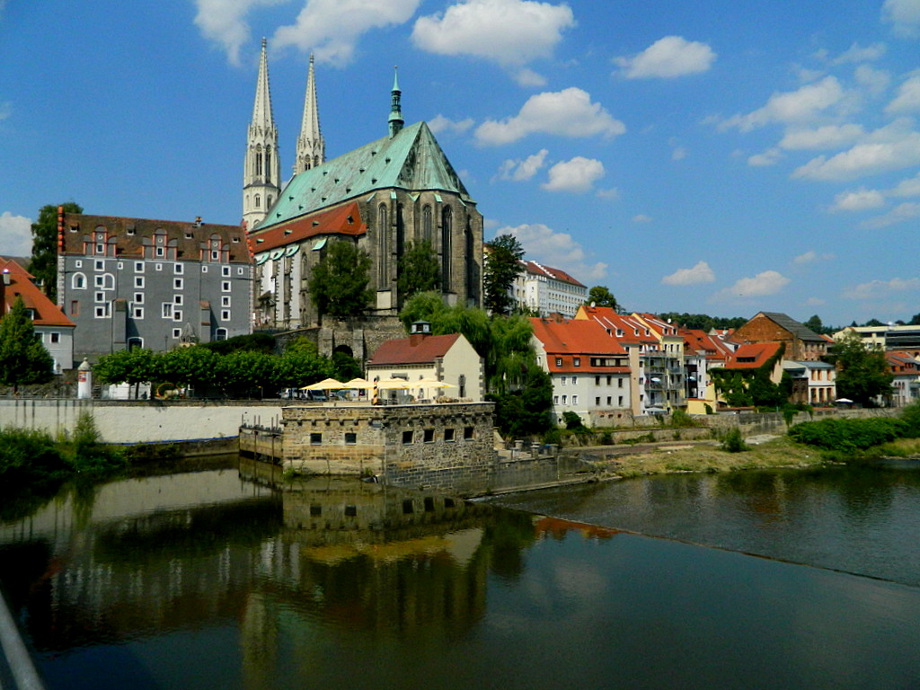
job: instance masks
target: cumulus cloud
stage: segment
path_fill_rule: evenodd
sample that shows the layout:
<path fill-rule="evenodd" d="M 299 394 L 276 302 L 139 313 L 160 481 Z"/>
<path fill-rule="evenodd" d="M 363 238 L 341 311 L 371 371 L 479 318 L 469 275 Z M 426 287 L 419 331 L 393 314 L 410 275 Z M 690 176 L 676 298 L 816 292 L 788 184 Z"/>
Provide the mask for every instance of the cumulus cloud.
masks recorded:
<path fill-rule="evenodd" d="M 789 150 L 818 150 L 838 148 L 852 144 L 864 136 L 865 132 L 861 125 L 853 124 L 830 125 L 814 128 L 797 128 L 788 130 L 778 145 L 782 148 Z"/>
<path fill-rule="evenodd" d="M 891 196 L 902 197 L 909 197 L 920 196 L 920 173 L 917 173 L 914 177 L 903 180 L 890 191 Z"/>
<path fill-rule="evenodd" d="M 195 0 L 197 12 L 194 22 L 205 37 L 218 43 L 224 48 L 231 64 L 240 65 L 240 49 L 251 37 L 250 28 L 245 18 L 253 8 L 280 4 L 289 0 Z"/>
<path fill-rule="evenodd" d="M 920 278 L 903 279 L 901 278 L 894 278 L 888 281 L 876 280 L 857 285 L 844 291 L 843 296 L 851 299 L 862 300 L 885 298 L 891 294 L 895 293 L 920 290 Z"/>
<path fill-rule="evenodd" d="M 600 104 L 591 102 L 590 94 L 576 87 L 571 87 L 559 92 L 546 92 L 532 96 L 525 103 L 517 115 L 500 121 L 488 120 L 477 127 L 475 135 L 478 143 L 486 145 L 497 145 L 513 143 L 531 134 L 540 133 L 570 137 L 587 137 L 599 135 L 610 138 L 626 132 L 625 125 L 611 116 Z"/>
<path fill-rule="evenodd" d="M 715 282 L 716 278 L 714 273 L 706 261 L 700 261 L 691 268 L 682 268 L 671 274 L 662 278 L 662 284 L 674 286 L 688 286 Z"/>
<path fill-rule="evenodd" d="M 857 63 L 876 60 L 880 59 L 886 53 L 886 44 L 879 42 L 866 46 L 861 46 L 858 42 L 854 42 L 850 48 L 831 61 L 831 64 L 836 65 L 851 63 Z"/>
<path fill-rule="evenodd" d="M 544 76 L 528 68 L 521 68 L 513 73 L 512 77 L 519 86 L 526 87 L 541 87 L 546 85 L 547 81 Z"/>
<path fill-rule="evenodd" d="M 509 159 L 503 162 L 499 175 L 501 179 L 517 181 L 523 181 L 531 179 L 544 165 L 545 159 L 548 154 L 548 149 L 542 149 L 537 153 L 532 155 L 522 160 L 518 159 Z"/>
<path fill-rule="evenodd" d="M 514 227 L 508 226 L 499 229 L 496 234 L 510 234 L 516 237 L 524 247 L 527 258 L 567 271 L 574 277 L 584 283 L 602 279 L 607 275 L 607 264 L 600 262 L 591 264 L 582 246 L 567 233 L 555 231 L 543 224 L 525 224 Z"/>
<path fill-rule="evenodd" d="M 31 256 L 32 246 L 31 225 L 32 221 L 28 218 L 22 216 L 14 215 L 7 211 L 0 215 L 0 256 L 10 257 L 15 256 Z"/>
<path fill-rule="evenodd" d="M 682 160 L 687 157 L 688 153 L 686 147 L 681 146 L 677 146 L 672 150 L 671 159 L 675 161 Z"/>
<path fill-rule="evenodd" d="M 779 293 L 791 281 L 777 271 L 769 270 L 760 273 L 753 277 L 739 279 L 735 284 L 716 293 L 713 297 L 713 301 L 729 301 L 733 300 L 769 296 Z"/>
<path fill-rule="evenodd" d="M 339 65 L 347 64 L 352 60 L 356 46 L 361 36 L 373 29 L 402 24 L 408 21 L 414 14 L 421 0 L 388 0 L 384 3 L 377 0 L 308 0 L 296 19 L 294 24 L 280 27 L 275 32 L 272 43 L 275 49 L 294 47 L 304 53 L 313 52 L 317 60 Z"/>
<path fill-rule="evenodd" d="M 881 191 L 861 188 L 857 190 L 839 193 L 835 198 L 834 204 L 828 209 L 832 212 L 851 212 L 879 208 L 885 205 L 885 198 Z"/>
<path fill-rule="evenodd" d="M 916 112 L 920 113 L 920 73 L 910 78 L 900 85 L 897 96 L 885 107 L 886 112 L 895 114 Z"/>
<path fill-rule="evenodd" d="M 710 69 L 717 56 L 710 46 L 704 43 L 686 40 L 679 36 L 667 36 L 657 41 L 643 51 L 631 57 L 618 57 L 613 60 L 620 68 L 620 74 L 628 79 L 655 78 L 671 78 L 704 72 Z"/>
<path fill-rule="evenodd" d="M 505 66 L 519 66 L 538 58 L 548 57 L 561 39 L 563 32 L 576 24 L 572 10 L 565 4 L 558 5 L 530 0 L 461 0 L 442 13 L 421 17 L 415 23 L 411 39 L 417 47 L 428 52 L 445 55 L 470 55 L 495 61 Z"/>
<path fill-rule="evenodd" d="M 834 259 L 834 255 L 829 253 L 819 254 L 813 250 L 808 251 L 793 258 L 792 264 L 801 265 L 822 261 L 828 261 Z"/>
<path fill-rule="evenodd" d="M 895 207 L 886 214 L 864 221 L 861 226 L 868 229 L 879 229 L 911 220 L 920 218 L 920 203 L 906 202 Z"/>
<path fill-rule="evenodd" d="M 755 167 L 764 167 L 773 165 L 783 158 L 783 152 L 779 149 L 775 147 L 761 153 L 750 156 L 747 161 L 750 166 Z"/>
<path fill-rule="evenodd" d="M 828 158 L 822 155 L 813 159 L 793 172 L 791 177 L 825 181 L 843 181 L 856 179 L 862 176 L 900 169 L 920 164 L 920 133 L 913 131 L 909 120 L 899 120 L 868 135 L 864 140 L 847 150 Z"/>
<path fill-rule="evenodd" d="M 551 167 L 548 173 L 548 181 L 541 186 L 544 190 L 558 192 L 583 193 L 591 190 L 595 182 L 605 175 L 604 165 L 599 160 L 576 156 L 570 160 L 557 163 Z"/>
<path fill-rule="evenodd" d="M 467 131 L 473 126 L 474 122 L 473 118 L 468 118 L 461 120 L 452 120 L 440 114 L 439 114 L 428 122 L 429 127 L 433 133 L 450 132 L 450 133 L 461 134 Z"/>
<path fill-rule="evenodd" d="M 870 95 L 877 95 L 885 91 L 888 87 L 891 81 L 891 77 L 888 71 L 874 68 L 869 65 L 864 64 L 858 66 L 854 72 L 854 77 L 857 83 L 867 91 Z"/>
<path fill-rule="evenodd" d="M 892 24 L 896 34 L 907 37 L 915 37 L 920 35 L 920 0 L 886 0 L 882 9 L 882 16 L 884 20 Z"/>
<path fill-rule="evenodd" d="M 805 85 L 794 91 L 773 94 L 764 106 L 748 114 L 734 116 L 721 123 L 720 130 L 736 127 L 744 133 L 772 123 L 793 124 L 808 123 L 828 109 L 840 103 L 844 99 L 845 91 L 836 77 L 828 76 L 816 83 Z"/>

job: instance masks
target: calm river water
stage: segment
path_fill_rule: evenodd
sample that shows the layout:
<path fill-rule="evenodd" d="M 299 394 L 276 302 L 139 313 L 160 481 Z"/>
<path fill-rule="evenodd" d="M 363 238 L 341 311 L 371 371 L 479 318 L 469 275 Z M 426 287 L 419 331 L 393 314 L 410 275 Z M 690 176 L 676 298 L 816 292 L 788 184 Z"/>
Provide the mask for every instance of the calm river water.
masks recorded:
<path fill-rule="evenodd" d="M 282 493 L 248 480 L 245 467 L 116 482 L 88 491 L 67 491 L 26 518 L 0 522 L 0 580 L 49 688 L 184 688 L 918 688 L 920 682 L 920 472 L 908 466 L 651 478 L 514 495 L 472 504 L 345 481 L 311 480 Z"/>

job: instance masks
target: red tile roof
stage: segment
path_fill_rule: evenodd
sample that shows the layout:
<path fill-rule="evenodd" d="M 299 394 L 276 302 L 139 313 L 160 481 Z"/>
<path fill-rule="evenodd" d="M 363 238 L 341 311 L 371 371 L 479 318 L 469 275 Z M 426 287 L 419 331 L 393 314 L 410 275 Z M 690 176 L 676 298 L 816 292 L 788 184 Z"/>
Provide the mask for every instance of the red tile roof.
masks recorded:
<path fill-rule="evenodd" d="M 700 329 L 680 329 L 680 333 L 684 339 L 684 347 L 686 351 L 695 352 L 704 351 L 707 359 L 714 360 L 723 360 L 732 353 L 732 349 L 719 338 L 711 335 Z"/>
<path fill-rule="evenodd" d="M 576 315 L 575 320 L 591 319 L 597 322 L 607 330 L 622 343 L 645 345 L 658 345 L 659 341 L 650 331 L 649 327 L 634 316 L 619 314 L 611 307 L 594 307 L 582 305 Z"/>
<path fill-rule="evenodd" d="M 33 324 L 40 326 L 75 327 L 74 323 L 62 313 L 59 307 L 52 302 L 32 281 L 33 276 L 15 261 L 0 257 L 0 274 L 10 275 L 10 285 L 3 284 L 1 289 L 3 301 L 2 309 L 4 315 L 10 310 L 17 296 L 21 296 L 26 307 L 34 311 Z"/>
<path fill-rule="evenodd" d="M 434 363 L 437 358 L 443 357 L 460 337 L 460 334 L 448 334 L 405 338 L 386 341 L 380 345 L 369 362 L 367 366 L 407 365 L 412 364 L 417 365 Z"/>
<path fill-rule="evenodd" d="M 352 236 L 364 235 L 367 231 L 367 225 L 361 219 L 358 203 L 352 202 L 334 208 L 299 217 L 288 222 L 273 226 L 261 231 L 257 228 L 249 234 L 249 241 L 254 254 L 281 247 L 317 236 L 334 234 Z"/>
<path fill-rule="evenodd" d="M 731 369 L 753 369 L 761 367 L 772 357 L 778 352 L 782 344 L 777 342 L 764 342 L 760 343 L 746 343 L 741 345 L 738 350 L 729 357 L 726 363 L 726 368 Z"/>
<path fill-rule="evenodd" d="M 551 372 L 577 372 L 594 373 L 629 372 L 629 367 L 592 366 L 591 357 L 615 357 L 625 359 L 628 354 L 616 338 L 610 336 L 602 325 L 593 320 L 575 320 L 567 321 L 536 318 L 531 318 L 534 335 L 541 343 L 546 354 L 548 367 Z M 579 366 L 575 366 L 574 359 L 577 355 L 580 359 Z M 561 364 L 557 364 L 557 358 L 561 360 Z"/>
<path fill-rule="evenodd" d="M 546 276 L 555 280 L 580 287 L 586 287 L 586 286 L 566 272 L 559 269 L 543 265 L 537 262 L 526 260 L 520 261 L 524 266 L 527 273 L 540 276 Z"/>

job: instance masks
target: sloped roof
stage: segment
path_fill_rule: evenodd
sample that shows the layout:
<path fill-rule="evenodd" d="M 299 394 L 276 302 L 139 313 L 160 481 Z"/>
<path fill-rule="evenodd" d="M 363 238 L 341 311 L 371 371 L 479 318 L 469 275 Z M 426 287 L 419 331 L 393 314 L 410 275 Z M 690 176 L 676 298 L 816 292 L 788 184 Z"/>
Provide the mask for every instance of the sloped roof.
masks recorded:
<path fill-rule="evenodd" d="M 784 329 L 794 334 L 799 340 L 810 341 L 826 342 L 825 338 L 783 313 L 771 312 L 760 312 L 764 317 L 768 318 Z"/>
<path fill-rule="evenodd" d="M 388 340 L 380 345 L 368 363 L 368 367 L 380 366 L 432 364 L 439 358 L 444 357 L 461 335 L 459 334 L 425 336 L 413 339 L 412 337 Z"/>
<path fill-rule="evenodd" d="M 358 236 L 367 233 L 367 225 L 362 220 L 357 202 L 351 202 L 340 206 L 299 217 L 288 222 L 278 224 L 249 236 L 249 241 L 255 254 L 305 240 L 317 236 L 333 234 L 351 236 Z"/>
<path fill-rule="evenodd" d="M 719 360 L 723 360 L 731 354 L 732 350 L 721 338 L 711 335 L 700 329 L 680 329 L 679 333 L 683 336 L 685 349 L 694 352 L 704 351 L 707 359 Z"/>
<path fill-rule="evenodd" d="M 591 366 L 590 356 L 606 356 L 625 357 L 627 353 L 617 339 L 610 336 L 602 325 L 593 320 L 554 320 L 534 317 L 530 319 L 535 337 L 539 340 L 547 354 L 547 362 L 550 372 L 577 371 L 587 373 L 607 373 L 619 371 L 626 372 L 629 367 L 601 367 Z M 578 367 L 574 366 L 573 356 L 584 357 Z M 557 356 L 562 358 L 562 364 L 555 363 Z"/>
<path fill-rule="evenodd" d="M 456 193 L 463 200 L 473 203 L 465 187 L 425 122 L 420 122 L 404 128 L 391 138 L 387 136 L 298 174 L 292 178 L 255 232 L 350 200 L 364 197 L 378 190 L 396 188 L 414 191 L 432 190 Z"/>
<path fill-rule="evenodd" d="M 725 367 L 729 369 L 755 369 L 761 367 L 772 357 L 777 354 L 782 344 L 777 342 L 763 342 L 761 343 L 746 343 L 741 345 L 736 352 L 727 359 Z"/>
<path fill-rule="evenodd" d="M 540 276 L 545 276 L 555 280 L 573 285 L 579 287 L 585 288 L 586 286 L 566 272 L 559 269 L 547 266 L 534 261 L 526 260 L 522 260 L 521 263 L 528 274 Z"/>
<path fill-rule="evenodd" d="M 37 326 L 66 327 L 76 326 L 32 281 L 33 276 L 15 261 L 0 257 L 0 274 L 7 274 L 10 278 L 10 284 L 2 286 L 3 303 L 2 310 L 4 315 L 9 311 L 18 296 L 22 297 L 24 305 L 35 312 L 33 323 Z"/>
<path fill-rule="evenodd" d="M 588 305 L 581 305 L 574 320 L 590 319 L 596 321 L 606 329 L 622 343 L 637 344 L 650 344 L 657 345 L 660 341 L 650 333 L 648 326 L 633 316 L 618 314 L 612 307 L 592 307 Z M 617 335 L 617 331 L 622 331 L 622 336 Z"/>

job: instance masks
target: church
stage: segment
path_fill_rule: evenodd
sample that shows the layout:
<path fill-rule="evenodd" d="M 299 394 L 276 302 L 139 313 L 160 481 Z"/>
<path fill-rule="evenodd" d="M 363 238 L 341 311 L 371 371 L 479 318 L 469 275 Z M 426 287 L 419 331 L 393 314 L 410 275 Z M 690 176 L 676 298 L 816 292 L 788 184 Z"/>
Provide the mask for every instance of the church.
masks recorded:
<path fill-rule="evenodd" d="M 447 304 L 482 306 L 483 218 L 425 121 L 405 126 L 401 110 L 401 93 L 396 76 L 392 87 L 386 135 L 357 149 L 327 161 L 319 121 L 313 58 L 310 62 L 301 132 L 298 138 L 293 176 L 285 185 L 281 182 L 278 137 L 272 110 L 265 41 L 263 40 L 252 120 L 249 126 L 243 185 L 243 217 L 255 266 L 255 328 L 289 331 L 323 327 L 307 288 L 312 271 L 334 242 L 352 242 L 371 259 L 369 286 L 375 296 L 367 308 L 365 322 L 393 322 L 405 298 L 398 293 L 399 262 L 409 244 L 428 240 L 440 265 L 440 290 Z"/>

